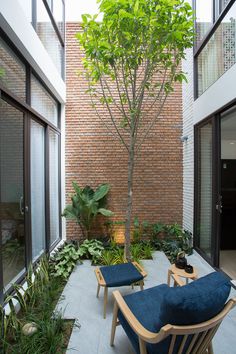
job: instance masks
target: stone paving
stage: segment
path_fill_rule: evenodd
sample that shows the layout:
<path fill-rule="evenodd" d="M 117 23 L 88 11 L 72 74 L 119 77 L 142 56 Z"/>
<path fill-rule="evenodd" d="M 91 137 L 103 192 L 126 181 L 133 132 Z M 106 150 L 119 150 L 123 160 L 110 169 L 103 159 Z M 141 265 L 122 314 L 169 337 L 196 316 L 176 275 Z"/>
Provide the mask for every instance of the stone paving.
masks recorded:
<path fill-rule="evenodd" d="M 107 318 L 103 320 L 103 289 L 101 289 L 99 299 L 96 298 L 97 281 L 94 272 L 94 268 L 89 261 L 84 261 L 84 263 L 76 267 L 71 275 L 62 295 L 62 298 L 57 306 L 57 310 L 62 310 L 64 319 L 76 319 L 80 326 L 74 326 L 68 347 L 67 354 L 135 354 L 121 326 L 117 327 L 114 347 L 110 347 L 109 343 L 112 317 L 113 302 L 112 297 L 112 292 L 115 288 L 109 290 L 107 313 Z M 234 309 L 224 321 L 213 341 L 214 354 L 236 354 L 236 309 Z M 143 260 L 142 264 L 148 274 L 145 283 L 145 288 L 149 288 L 167 282 L 167 271 L 170 265 L 166 256 L 161 252 L 156 251 L 153 256 L 153 260 Z M 197 267 L 200 277 L 214 270 L 196 253 L 188 257 L 188 262 Z M 118 287 L 123 295 L 135 291 L 139 291 L 139 287 L 132 289 L 129 287 Z M 231 295 L 236 297 L 236 291 L 232 288 Z"/>

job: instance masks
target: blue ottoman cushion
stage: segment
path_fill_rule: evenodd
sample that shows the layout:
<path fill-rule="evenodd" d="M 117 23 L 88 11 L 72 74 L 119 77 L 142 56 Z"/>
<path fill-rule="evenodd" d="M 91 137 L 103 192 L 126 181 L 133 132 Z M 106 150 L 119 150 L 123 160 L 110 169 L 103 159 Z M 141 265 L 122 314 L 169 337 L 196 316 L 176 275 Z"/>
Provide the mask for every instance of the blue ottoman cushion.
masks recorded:
<path fill-rule="evenodd" d="M 143 279 L 142 275 L 132 263 L 125 263 L 123 264 L 108 266 L 101 267 L 100 270 L 105 280 L 107 288 L 108 287 L 117 287 L 121 286 L 130 285 Z"/>
<path fill-rule="evenodd" d="M 149 330 L 157 333 L 165 324 L 187 325 L 199 323 L 207 320 L 213 317 L 222 310 L 229 295 L 231 286 L 228 278 L 220 272 L 214 272 L 183 287 L 170 288 L 165 284 L 158 286 L 133 294 L 125 296 L 124 299 L 130 309 L 144 327 Z M 119 310 L 118 317 L 122 325 L 134 348 L 136 353 L 139 353 L 139 348 L 138 337 L 133 331 L 120 311 Z M 159 343 L 155 344 L 147 344 L 147 350 L 148 354 L 154 354 L 158 353 L 167 354 L 171 338 L 169 337 Z M 178 353 L 178 347 L 181 337 L 179 337 L 173 352 Z M 188 344 L 186 343 L 184 353 L 186 349 Z"/>

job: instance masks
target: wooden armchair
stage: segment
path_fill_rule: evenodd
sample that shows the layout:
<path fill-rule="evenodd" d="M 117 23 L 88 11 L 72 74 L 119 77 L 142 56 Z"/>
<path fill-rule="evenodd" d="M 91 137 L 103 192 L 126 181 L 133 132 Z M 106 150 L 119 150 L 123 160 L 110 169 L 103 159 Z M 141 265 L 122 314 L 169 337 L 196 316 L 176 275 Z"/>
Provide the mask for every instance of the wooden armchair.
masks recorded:
<path fill-rule="evenodd" d="M 236 298 L 230 300 L 224 305 L 230 290 L 230 283 L 228 279 L 220 273 L 215 272 L 188 285 L 184 286 L 178 276 L 174 276 L 175 284 L 181 286 L 176 288 L 170 288 L 166 285 L 162 285 L 142 291 L 141 297 L 140 292 L 123 297 L 118 290 L 112 293 L 115 299 L 110 345 L 114 345 L 114 341 L 116 326 L 121 324 L 129 338 L 134 348 L 136 353 L 145 354 L 206 354 L 213 354 L 212 339 L 225 316 L 236 304 Z M 200 301 L 199 308 L 194 308 L 191 315 L 191 306 L 194 306 L 193 294 L 196 294 L 197 301 Z M 156 309 L 153 308 L 150 315 L 150 310 L 156 300 Z M 162 310 L 162 305 L 167 311 L 167 317 Z M 170 320 L 171 312 L 173 317 L 173 322 L 168 320 L 168 315 Z M 191 298 L 189 309 L 188 304 L 189 296 Z M 206 309 L 206 306 L 210 306 L 213 304 L 212 308 Z M 175 313 L 173 306 L 177 306 Z M 215 298 L 215 303 L 211 300 Z M 183 296 L 186 292 L 187 297 Z M 206 319 L 206 310 L 208 314 Z"/>

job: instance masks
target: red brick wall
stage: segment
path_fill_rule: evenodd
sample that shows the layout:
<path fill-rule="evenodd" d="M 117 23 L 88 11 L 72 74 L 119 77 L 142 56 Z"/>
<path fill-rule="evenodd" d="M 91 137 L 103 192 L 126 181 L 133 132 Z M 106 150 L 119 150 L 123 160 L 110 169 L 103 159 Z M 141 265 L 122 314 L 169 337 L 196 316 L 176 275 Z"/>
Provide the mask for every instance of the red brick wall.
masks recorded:
<path fill-rule="evenodd" d="M 127 192 L 127 153 L 119 141 L 108 134 L 107 130 L 96 115 L 90 104 L 89 96 L 85 92 L 87 88 L 86 80 L 82 76 L 78 76 L 78 72 L 83 70 L 81 60 L 82 54 L 74 34 L 79 31 L 79 25 L 75 23 L 67 23 L 66 71 L 67 96 L 66 115 L 66 188 L 67 202 L 69 202 L 69 195 L 72 191 L 71 183 L 75 180 L 82 186 L 89 185 L 95 188 L 98 184 L 108 182 L 112 186 L 109 195 L 109 207 L 115 214 L 114 220 L 123 220 L 125 215 Z M 161 221 L 167 223 L 182 222 L 182 185 L 183 179 L 182 172 L 182 144 L 180 140 L 182 129 L 182 98 L 181 85 L 177 85 L 174 93 L 168 99 L 160 119 L 143 145 L 141 157 L 136 166 L 134 181 L 133 206 L 133 216 L 138 216 L 140 221 L 146 220 L 152 222 Z M 73 221 L 67 221 L 67 238 L 77 238 L 81 235 L 78 227 Z M 122 230 L 118 230 L 118 237 L 122 237 Z"/>

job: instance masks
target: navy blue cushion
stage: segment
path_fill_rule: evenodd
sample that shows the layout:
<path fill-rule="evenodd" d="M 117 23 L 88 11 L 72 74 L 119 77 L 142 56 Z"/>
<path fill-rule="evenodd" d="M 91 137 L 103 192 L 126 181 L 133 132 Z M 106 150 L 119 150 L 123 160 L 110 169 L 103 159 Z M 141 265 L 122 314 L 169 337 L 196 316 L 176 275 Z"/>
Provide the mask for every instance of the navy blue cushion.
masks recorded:
<path fill-rule="evenodd" d="M 167 324 L 186 325 L 197 323 L 207 320 L 214 316 L 221 311 L 228 297 L 230 290 L 230 283 L 228 278 L 220 272 L 214 272 L 191 283 L 182 287 L 170 288 L 166 285 L 162 285 L 129 295 L 125 296 L 124 299 L 131 310 L 143 326 L 149 330 L 157 333 L 161 327 Z M 138 338 L 129 325 L 122 314 L 119 311 L 118 316 L 120 321 L 134 348 L 136 353 L 139 353 L 139 349 Z M 157 344 L 147 344 L 147 350 L 148 354 L 154 354 L 158 353 L 167 354 L 170 342 L 170 337 Z M 178 353 L 178 344 L 181 339 L 180 337 L 174 349 L 174 353 Z"/>
<path fill-rule="evenodd" d="M 229 295 L 230 289 L 231 287 L 229 279 L 223 273 L 217 272 L 213 272 L 183 287 L 171 288 L 169 289 L 168 296 L 164 299 L 161 307 L 160 318 L 163 323 L 168 323 L 181 325 L 196 324 L 207 320 L 213 317 L 221 311 Z"/>
<path fill-rule="evenodd" d="M 134 283 L 143 279 L 142 275 L 132 263 L 125 263 L 123 264 L 108 266 L 101 267 L 100 270 L 105 280 L 107 288 L 108 287 L 116 287 L 128 285 Z"/>
<path fill-rule="evenodd" d="M 153 332 L 158 332 L 165 323 L 157 322 L 160 316 L 160 312 L 161 304 L 165 296 L 168 294 L 169 288 L 166 284 L 163 284 L 158 286 L 147 289 L 125 296 L 124 299 L 128 306 L 135 316 L 144 327 L 149 330 Z M 139 348 L 138 337 L 129 325 L 121 312 L 119 310 L 118 317 L 120 322 L 131 342 L 134 348 L 136 353 L 139 353 Z M 159 353 L 163 354 L 163 351 L 159 349 Z M 158 348 L 158 345 L 151 345 L 154 347 Z"/>

